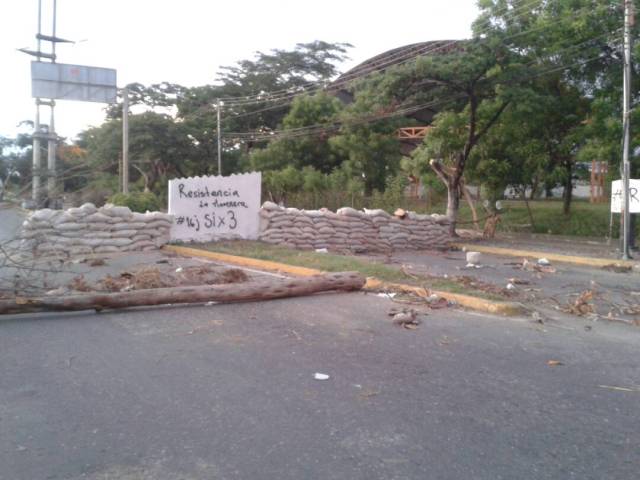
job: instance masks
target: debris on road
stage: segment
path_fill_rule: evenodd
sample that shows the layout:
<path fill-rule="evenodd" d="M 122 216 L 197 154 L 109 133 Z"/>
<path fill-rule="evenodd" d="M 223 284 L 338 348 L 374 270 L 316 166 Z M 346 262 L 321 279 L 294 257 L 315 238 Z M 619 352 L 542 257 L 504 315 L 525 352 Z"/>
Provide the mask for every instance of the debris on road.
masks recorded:
<path fill-rule="evenodd" d="M 327 380 L 331 377 L 327 374 L 321 373 L 315 373 L 314 375 L 314 379 L 317 380 Z"/>
<path fill-rule="evenodd" d="M 393 292 L 380 292 L 375 295 L 378 297 L 392 299 L 397 296 L 397 293 Z"/>
<path fill-rule="evenodd" d="M 616 273 L 628 273 L 632 271 L 632 267 L 628 265 L 624 265 L 613 263 L 612 264 L 606 265 L 602 267 L 602 269 Z"/>
<path fill-rule="evenodd" d="M 473 251 L 469 251 L 467 252 L 466 253 L 466 260 L 468 265 L 466 266 L 469 266 L 469 264 L 476 265 L 480 265 L 482 258 L 482 254 L 479 252 Z"/>
<path fill-rule="evenodd" d="M 538 259 L 537 264 L 541 266 L 550 266 L 551 264 L 551 263 L 548 259 L 543 257 L 543 258 Z"/>
<path fill-rule="evenodd" d="M 88 284 L 83 275 L 80 275 L 76 277 L 69 283 L 68 288 L 71 290 L 81 292 L 88 292 L 94 289 Z"/>
<path fill-rule="evenodd" d="M 628 392 L 640 392 L 640 387 L 622 387 L 616 386 L 602 385 L 598 385 L 599 388 L 608 389 L 617 391 Z"/>
<path fill-rule="evenodd" d="M 558 360 L 548 360 L 547 363 L 548 366 L 560 366 L 564 365 L 564 363 Z"/>
<path fill-rule="evenodd" d="M 413 309 L 404 309 L 400 311 L 393 309 L 389 313 L 390 316 L 393 316 L 393 323 L 404 328 L 409 329 L 413 329 L 417 327 L 421 322 L 417 317 L 419 312 Z"/>
<path fill-rule="evenodd" d="M 579 316 L 583 316 L 589 314 L 594 313 L 594 307 L 592 303 L 590 303 L 594 296 L 594 290 L 586 290 L 581 293 L 578 297 L 572 304 L 569 304 L 562 310 L 566 312 L 574 314 Z"/>
<path fill-rule="evenodd" d="M 475 277 L 466 275 L 455 276 L 450 279 L 467 289 L 479 290 L 489 294 L 492 294 L 506 296 L 513 296 L 514 292 L 494 284 L 482 281 Z"/>
<path fill-rule="evenodd" d="M 361 289 L 367 281 L 357 272 L 338 272 L 299 278 L 273 279 L 268 282 L 262 281 L 247 282 L 241 285 L 223 285 L 174 286 L 167 288 L 147 289 L 106 293 L 102 292 L 50 297 L 33 297 L 29 298 L 19 297 L 7 300 L 0 300 L 0 314 L 24 313 L 44 311 L 67 311 L 116 309 L 143 306 L 196 303 L 205 303 L 209 301 L 226 302 L 257 301 L 295 297 L 330 291 L 352 291 Z"/>
<path fill-rule="evenodd" d="M 533 271 L 541 273 L 556 273 L 556 269 L 549 264 L 545 265 L 537 263 L 533 263 L 529 261 L 529 260 L 525 258 L 520 265 L 520 269 L 528 271 Z M 546 260 L 545 258 L 540 260 Z"/>
<path fill-rule="evenodd" d="M 445 298 L 435 294 L 431 294 L 425 299 L 430 309 L 438 309 L 447 308 L 453 304 Z"/>
<path fill-rule="evenodd" d="M 244 271 L 236 268 L 223 269 L 219 267 L 207 265 L 199 265 L 188 267 L 179 267 L 174 274 L 162 271 L 155 267 L 145 267 L 132 272 L 123 272 L 116 276 L 108 275 L 98 282 L 95 288 L 90 289 L 96 291 L 102 290 L 113 292 L 173 287 L 174 286 L 189 286 L 240 283 L 246 282 L 250 279 Z"/>
<path fill-rule="evenodd" d="M 484 266 L 472 263 L 468 263 L 462 268 L 467 269 L 479 269 L 483 267 Z"/>

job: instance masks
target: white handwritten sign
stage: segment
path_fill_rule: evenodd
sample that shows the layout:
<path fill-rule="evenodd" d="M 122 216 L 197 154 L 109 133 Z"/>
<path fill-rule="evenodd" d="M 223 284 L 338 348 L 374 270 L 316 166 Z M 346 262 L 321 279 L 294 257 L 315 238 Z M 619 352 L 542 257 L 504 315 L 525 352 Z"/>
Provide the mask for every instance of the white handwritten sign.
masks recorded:
<path fill-rule="evenodd" d="M 261 172 L 253 172 L 247 174 L 224 176 L 192 177 L 169 180 L 169 213 L 175 216 L 171 231 L 171 239 L 185 241 L 206 241 L 227 237 L 238 237 L 246 239 L 256 239 L 259 232 L 259 214 L 261 195 Z"/>
<path fill-rule="evenodd" d="M 630 179 L 629 184 L 629 213 L 640 213 L 640 179 Z M 622 213 L 623 195 L 622 180 L 616 180 L 612 182 L 611 193 L 611 212 L 616 213 Z"/>

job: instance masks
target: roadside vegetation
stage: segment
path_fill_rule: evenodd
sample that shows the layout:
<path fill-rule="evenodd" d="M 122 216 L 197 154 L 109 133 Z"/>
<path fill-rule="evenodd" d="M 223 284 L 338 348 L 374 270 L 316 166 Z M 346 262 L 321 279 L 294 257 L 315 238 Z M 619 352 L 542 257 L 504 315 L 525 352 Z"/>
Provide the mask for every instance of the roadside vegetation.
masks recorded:
<path fill-rule="evenodd" d="M 609 233 L 607 206 L 574 201 L 572 185 L 577 178 L 586 179 L 592 159 L 609 163 L 608 182 L 618 176 L 620 160 L 622 76 L 621 3 L 601 0 L 480 0 L 471 40 L 426 42 L 422 47 L 392 55 L 381 64 L 367 64 L 341 78 L 341 65 L 348 57 L 351 44 L 320 41 L 296 44 L 292 49 L 257 52 L 254 57 L 220 69 L 214 83 L 191 87 L 165 82 L 150 85 L 128 84 L 134 114 L 130 115 L 131 196 L 118 196 L 122 121 L 122 99 L 107 109 L 104 123 L 59 146 L 57 153 L 67 202 L 76 204 L 89 201 L 99 205 L 111 199 L 138 209 L 167 204 L 167 180 L 177 177 L 262 171 L 264 199 L 295 207 L 333 209 L 345 206 L 393 209 L 415 203 L 414 210 L 447 213 L 454 227 L 468 228 L 470 219 L 464 199 L 467 185 L 480 186 L 479 217 L 487 216 L 508 187 L 530 202 L 507 202 L 498 230 L 604 237 Z M 30 189 L 32 122 L 23 122 L 21 133 L 14 138 L 1 137 L 0 177 L 13 197 L 27 196 Z M 426 137 L 409 148 L 397 136 L 399 127 L 430 126 Z M 640 146 L 640 109 L 632 110 L 632 152 Z M 410 182 L 426 187 L 426 199 L 418 201 L 405 198 Z M 218 129 L 222 134 L 222 172 L 218 172 L 216 158 Z M 633 105 L 639 101 L 640 76 L 633 75 Z M 545 201 L 552 189 L 562 188 L 562 201 Z M 632 158 L 632 176 L 639 175 L 639 157 Z M 222 98 L 221 125 L 217 125 L 217 101 Z M 640 58 L 640 42 L 636 41 L 633 59 Z M 486 199 L 489 212 L 480 206 Z M 632 31 L 637 40 L 639 26 Z"/>
<path fill-rule="evenodd" d="M 494 300 L 505 300 L 504 296 L 471 286 L 465 282 L 439 277 L 429 277 L 405 273 L 399 268 L 384 263 L 384 257 L 358 257 L 351 255 L 341 255 L 333 253 L 320 253 L 309 251 L 303 251 L 276 245 L 269 245 L 261 242 L 247 241 L 235 241 L 231 242 L 215 242 L 202 245 L 196 247 L 210 251 L 282 263 L 289 265 L 299 266 L 329 272 L 357 271 L 366 277 L 373 277 L 386 282 L 408 284 L 436 290 L 472 295 Z"/>

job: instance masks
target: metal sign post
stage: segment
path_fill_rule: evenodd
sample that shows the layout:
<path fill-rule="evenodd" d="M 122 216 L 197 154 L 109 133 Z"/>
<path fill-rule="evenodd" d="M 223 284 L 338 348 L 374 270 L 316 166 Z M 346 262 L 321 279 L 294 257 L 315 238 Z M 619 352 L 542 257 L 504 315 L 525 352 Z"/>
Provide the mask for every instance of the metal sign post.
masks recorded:
<path fill-rule="evenodd" d="M 59 187 L 56 170 L 56 152 L 58 140 L 55 130 L 55 99 L 112 103 L 116 101 L 116 70 L 56 63 L 56 44 L 73 42 L 56 36 L 57 0 L 52 0 L 52 26 L 51 35 L 42 34 L 42 0 L 38 0 L 37 51 L 24 48 L 18 50 L 37 58 L 31 63 L 32 83 L 32 95 L 35 99 L 36 110 L 33 140 L 33 162 L 32 199 L 36 208 L 46 205 L 56 207 Z M 47 141 L 47 165 L 46 198 L 42 191 L 42 163 L 41 152 L 43 139 Z M 46 134 L 40 122 L 40 105 L 50 106 L 50 121 Z M 42 41 L 50 43 L 50 52 L 42 52 Z M 43 63 L 43 58 L 50 61 Z"/>
<path fill-rule="evenodd" d="M 129 192 L 129 132 L 129 97 L 128 88 L 126 87 L 122 91 L 123 97 L 122 122 L 123 128 L 122 137 L 123 141 L 122 150 L 122 194 L 128 194 Z"/>
<path fill-rule="evenodd" d="M 218 99 L 217 102 L 217 145 L 218 175 L 222 177 L 222 145 L 221 124 L 221 109 L 224 104 L 225 103 Z"/>
<path fill-rule="evenodd" d="M 632 10 L 633 6 L 631 0 L 624 0 L 624 60 L 623 93 L 623 148 L 622 171 L 622 201 L 622 219 L 623 224 L 622 243 L 622 259 L 627 259 L 631 258 L 629 250 L 629 237 L 633 234 L 630 229 L 630 211 L 629 186 L 630 170 L 629 155 L 630 133 L 630 107 L 631 85 L 631 26 L 633 25 Z"/>

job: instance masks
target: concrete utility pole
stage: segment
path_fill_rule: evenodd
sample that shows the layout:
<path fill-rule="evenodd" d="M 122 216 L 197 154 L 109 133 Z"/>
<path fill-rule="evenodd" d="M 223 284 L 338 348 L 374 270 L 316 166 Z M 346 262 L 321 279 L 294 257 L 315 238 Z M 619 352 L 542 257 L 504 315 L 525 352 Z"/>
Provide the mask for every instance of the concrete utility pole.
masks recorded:
<path fill-rule="evenodd" d="M 36 111 L 33 138 L 32 159 L 33 159 L 32 178 L 32 199 L 37 209 L 39 207 L 40 199 L 40 178 L 41 160 L 40 123 L 40 99 L 36 97 Z M 38 1 L 37 37 L 37 58 L 40 62 L 41 44 L 42 7 L 42 0 Z"/>
<path fill-rule="evenodd" d="M 32 180 L 32 199 L 36 208 L 39 206 L 40 198 L 40 177 L 41 161 L 40 122 L 40 99 L 36 99 L 36 111 L 34 129 L 33 138 L 32 159 L 33 157 Z"/>
<path fill-rule="evenodd" d="M 129 100 L 128 89 L 126 86 L 123 90 L 123 111 L 122 113 L 123 117 L 122 123 L 123 127 L 122 140 L 122 193 L 127 194 L 129 193 L 129 123 Z"/>
<path fill-rule="evenodd" d="M 52 98 L 50 101 L 50 117 L 47 158 L 48 175 L 47 178 L 47 196 L 50 208 L 57 208 L 55 204 L 57 195 L 56 158 L 57 148 L 57 137 L 55 131 L 55 121 L 54 116 L 55 102 Z M 53 0 L 52 38 L 56 38 L 56 27 L 57 5 L 57 0 Z M 56 41 L 51 42 L 52 48 L 52 63 L 56 63 Z"/>
<path fill-rule="evenodd" d="M 631 0 L 624 0 L 624 59 L 623 92 L 623 143 L 622 176 L 623 195 L 622 214 L 623 231 L 622 238 L 622 259 L 631 259 L 629 251 L 629 241 L 630 237 L 634 233 L 629 229 L 631 216 L 629 210 L 630 203 L 629 192 L 630 165 L 629 158 L 630 130 L 630 107 L 631 85 L 631 48 L 632 50 L 631 28 L 634 23 L 633 14 L 633 6 Z"/>
<path fill-rule="evenodd" d="M 57 139 L 55 131 L 54 111 L 55 103 L 52 99 L 50 102 L 50 118 L 48 142 L 47 157 L 47 165 L 48 169 L 47 178 L 47 197 L 50 202 L 49 208 L 56 208 L 51 202 L 56 200 L 57 194 L 56 161 Z"/>
<path fill-rule="evenodd" d="M 218 175 L 222 176 L 222 150 L 221 129 L 221 107 L 225 104 L 220 100 L 218 98 L 217 103 L 217 145 Z"/>
<path fill-rule="evenodd" d="M 44 101 L 36 97 L 36 112 L 33 137 L 33 146 L 32 199 L 36 208 L 40 207 L 43 199 L 42 184 L 42 140 L 47 139 L 47 159 L 46 196 L 49 201 L 55 200 L 57 193 L 56 162 L 57 138 L 55 131 L 55 120 L 54 116 L 55 104 L 54 100 Z M 56 38 L 57 0 L 53 0 L 52 35 L 42 35 L 42 0 L 38 0 L 38 32 L 36 36 L 37 42 L 37 51 L 34 52 L 26 49 L 19 49 L 27 54 L 35 56 L 39 62 L 44 58 L 50 59 L 51 63 L 56 63 L 56 42 L 65 40 Z M 47 134 L 43 135 L 40 120 L 40 105 L 50 106 L 50 121 Z M 42 52 L 42 46 L 41 42 L 43 39 L 51 43 L 51 53 Z M 55 201 L 50 206 L 55 208 Z"/>

